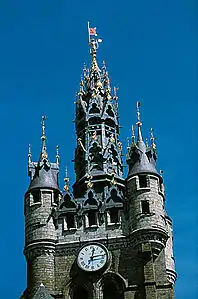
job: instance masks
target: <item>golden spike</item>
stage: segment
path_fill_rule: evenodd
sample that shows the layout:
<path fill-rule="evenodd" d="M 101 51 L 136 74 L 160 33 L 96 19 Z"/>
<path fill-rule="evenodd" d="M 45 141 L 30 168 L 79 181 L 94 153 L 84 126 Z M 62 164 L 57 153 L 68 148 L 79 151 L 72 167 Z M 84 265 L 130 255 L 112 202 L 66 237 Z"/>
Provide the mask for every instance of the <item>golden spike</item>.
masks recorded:
<path fill-rule="evenodd" d="M 146 146 L 148 149 L 149 144 L 148 146 L 148 138 L 146 138 Z"/>
<path fill-rule="evenodd" d="M 114 86 L 114 100 L 117 100 L 118 99 L 117 95 L 117 91 L 119 88 Z"/>
<path fill-rule="evenodd" d="M 117 184 L 115 179 L 115 175 L 116 175 L 115 171 L 113 170 L 112 174 L 112 178 L 110 183 L 112 183 L 110 184 L 115 186 Z"/>
<path fill-rule="evenodd" d="M 41 137 L 42 141 L 46 140 L 45 131 L 45 124 L 46 116 L 42 116 L 42 122 L 41 120 L 42 130 L 42 136 Z"/>
<path fill-rule="evenodd" d="M 64 190 L 67 191 L 69 190 L 69 183 L 68 170 L 66 165 L 65 172 L 65 176 L 64 180 L 65 184 L 64 186 Z"/>
<path fill-rule="evenodd" d="M 152 127 L 150 130 L 150 137 L 151 135 L 150 139 L 152 144 L 151 144 L 154 149 L 156 149 L 156 145 L 155 142 L 156 138 L 154 136 L 154 132 Z"/>
<path fill-rule="evenodd" d="M 99 70 L 99 69 L 96 58 L 97 51 L 98 45 L 97 41 L 96 41 L 93 39 L 91 39 L 90 44 L 91 49 L 90 54 L 91 52 L 92 60 L 91 69 L 94 70 Z"/>
<path fill-rule="evenodd" d="M 57 145 L 56 148 L 56 164 L 59 165 L 59 158 L 60 160 L 59 151 L 59 145 Z"/>
<path fill-rule="evenodd" d="M 83 73 L 84 77 L 85 78 L 86 78 L 87 74 L 86 64 L 84 63 Z"/>
<path fill-rule="evenodd" d="M 47 140 L 45 133 L 45 124 L 46 116 L 42 116 L 42 122 L 41 120 L 42 130 L 42 134 L 41 138 L 42 142 L 42 146 L 41 157 L 45 159 L 49 158 L 48 157 L 48 155 L 46 151 L 46 138 Z"/>
<path fill-rule="evenodd" d="M 93 187 L 93 183 L 92 180 L 93 176 L 89 174 L 88 173 L 87 177 L 89 180 L 87 184 L 87 188 L 90 189 Z"/>
<path fill-rule="evenodd" d="M 132 147 L 136 146 L 135 145 L 135 127 L 133 124 L 131 129 L 132 131 Z"/>
<path fill-rule="evenodd" d="M 82 77 L 81 75 L 80 86 L 80 92 L 84 92 L 83 91 L 84 82 Z"/>
<path fill-rule="evenodd" d="M 137 123 L 135 123 L 139 126 L 143 125 L 142 124 L 140 118 L 140 108 L 139 108 L 141 104 L 141 103 L 137 101 L 136 107 L 137 111 Z"/>
<path fill-rule="evenodd" d="M 127 149 L 129 152 L 130 148 L 130 140 L 128 136 L 127 138 Z"/>
<path fill-rule="evenodd" d="M 28 162 L 29 164 L 33 161 L 31 159 L 32 155 L 31 150 L 31 146 L 29 143 L 28 148 Z"/>

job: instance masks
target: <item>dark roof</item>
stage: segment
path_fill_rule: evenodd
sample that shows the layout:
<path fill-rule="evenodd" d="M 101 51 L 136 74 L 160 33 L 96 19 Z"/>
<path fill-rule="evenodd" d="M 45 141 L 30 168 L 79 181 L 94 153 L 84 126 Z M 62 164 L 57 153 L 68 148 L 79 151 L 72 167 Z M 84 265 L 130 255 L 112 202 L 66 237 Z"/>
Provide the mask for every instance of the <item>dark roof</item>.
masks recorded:
<path fill-rule="evenodd" d="M 56 189 L 59 190 L 57 179 L 57 175 L 58 171 L 56 169 L 52 169 L 49 163 L 49 166 L 44 163 L 42 164 L 37 163 L 39 164 L 36 166 L 35 167 L 35 173 L 33 179 L 32 179 L 29 187 L 28 190 L 29 191 L 33 189 L 42 188 Z"/>
<path fill-rule="evenodd" d="M 53 299 L 53 298 L 49 293 L 48 291 L 42 283 L 37 290 L 33 298 L 34 299 Z"/>
<path fill-rule="evenodd" d="M 150 162 L 145 152 L 144 151 L 141 155 L 140 160 L 136 161 L 136 162 L 131 168 L 129 171 L 128 177 L 139 173 L 153 173 L 159 175 L 155 166 L 152 162 Z"/>
<path fill-rule="evenodd" d="M 157 158 L 155 150 L 153 147 L 148 148 L 144 142 L 142 136 L 140 126 L 138 128 L 138 139 L 136 145 L 131 149 L 129 161 L 128 162 L 129 166 L 129 170 L 128 177 L 134 175 L 144 173 L 151 173 L 155 174 L 159 176 L 158 172 L 156 168 L 156 160 Z"/>

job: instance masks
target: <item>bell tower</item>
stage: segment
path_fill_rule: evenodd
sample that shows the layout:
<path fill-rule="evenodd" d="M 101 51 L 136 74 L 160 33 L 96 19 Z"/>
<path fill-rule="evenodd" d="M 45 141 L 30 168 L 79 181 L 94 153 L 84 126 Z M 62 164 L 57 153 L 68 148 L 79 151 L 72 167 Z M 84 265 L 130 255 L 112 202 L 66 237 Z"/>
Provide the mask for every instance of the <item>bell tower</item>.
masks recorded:
<path fill-rule="evenodd" d="M 42 118 L 41 152 L 38 162 L 33 162 L 30 147 L 28 157 L 28 171 L 30 178 L 30 184 L 25 195 L 25 247 L 24 252 L 27 262 L 27 288 L 21 298 L 26 299 L 52 298 L 60 299 L 174 299 L 174 285 L 176 276 L 173 253 L 172 234 L 172 222 L 165 209 L 165 195 L 162 175 L 156 170 L 157 154 L 154 134 L 152 129 L 150 142 L 145 142 L 142 133 L 142 125 L 140 115 L 140 102 L 137 103 L 137 119 L 136 128 L 132 126 L 132 142 L 128 146 L 127 160 L 128 166 L 128 173 L 125 180 L 123 176 L 122 145 L 120 138 L 120 131 L 118 107 L 118 99 L 115 87 L 112 93 L 109 78 L 105 62 L 100 68 L 97 57 L 98 44 L 100 40 L 96 38 L 96 28 L 89 28 L 89 41 L 91 61 L 89 69 L 85 64 L 80 83 L 80 89 L 76 96 L 75 126 L 76 132 L 76 144 L 74 162 L 76 180 L 71 188 L 70 184 L 69 175 L 66 168 L 63 191 L 61 191 L 58 184 L 59 162 L 59 155 L 57 147 L 56 162 L 51 163 L 47 154 L 45 127 L 45 117 Z"/>

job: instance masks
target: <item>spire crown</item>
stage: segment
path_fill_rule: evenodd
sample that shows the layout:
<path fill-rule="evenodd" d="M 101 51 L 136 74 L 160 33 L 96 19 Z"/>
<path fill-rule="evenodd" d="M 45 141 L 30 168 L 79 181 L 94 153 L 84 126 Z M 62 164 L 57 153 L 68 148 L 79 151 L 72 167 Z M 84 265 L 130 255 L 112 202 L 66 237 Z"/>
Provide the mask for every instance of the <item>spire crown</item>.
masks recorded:
<path fill-rule="evenodd" d="M 42 131 L 41 138 L 42 142 L 41 153 L 41 160 L 45 159 L 46 161 L 48 158 L 48 156 L 46 148 L 46 138 L 47 140 L 45 133 L 45 124 L 46 116 L 42 116 L 41 127 Z"/>

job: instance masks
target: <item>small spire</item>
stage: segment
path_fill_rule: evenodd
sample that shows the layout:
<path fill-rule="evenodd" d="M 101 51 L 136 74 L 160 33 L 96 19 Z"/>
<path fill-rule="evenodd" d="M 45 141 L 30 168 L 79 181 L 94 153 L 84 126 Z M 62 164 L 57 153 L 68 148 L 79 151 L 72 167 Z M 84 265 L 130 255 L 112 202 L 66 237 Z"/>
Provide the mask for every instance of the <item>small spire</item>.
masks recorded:
<path fill-rule="evenodd" d="M 66 165 L 65 171 L 65 175 L 64 182 L 65 182 L 64 186 L 64 190 L 67 191 L 69 190 L 69 183 L 68 170 Z"/>
<path fill-rule="evenodd" d="M 151 144 L 152 148 L 155 149 L 156 149 L 156 145 L 155 142 L 156 138 L 154 136 L 154 131 L 152 127 L 150 130 L 150 134 L 151 138 L 150 136 Z"/>
<path fill-rule="evenodd" d="M 59 165 L 60 160 L 59 149 L 59 145 L 57 145 L 56 148 L 56 164 Z"/>
<path fill-rule="evenodd" d="M 86 78 L 87 74 L 87 70 L 86 65 L 84 62 L 83 73 L 84 78 Z"/>
<path fill-rule="evenodd" d="M 117 92 L 117 91 L 119 88 L 114 86 L 114 97 L 113 95 L 114 100 L 117 100 L 118 99 Z"/>
<path fill-rule="evenodd" d="M 103 65 L 102 67 L 103 71 L 104 85 L 106 89 L 106 91 L 109 95 L 111 93 L 110 80 L 108 76 L 108 71 L 107 73 L 106 65 L 105 61 L 103 61 Z M 111 97 L 107 98 L 110 99 L 111 99 Z"/>
<path fill-rule="evenodd" d="M 84 92 L 83 91 L 84 82 L 82 77 L 81 75 L 80 86 L 80 93 Z"/>
<path fill-rule="evenodd" d="M 31 150 L 31 146 L 29 143 L 28 148 L 28 163 L 29 165 L 32 161 L 31 159 L 32 155 Z"/>
<path fill-rule="evenodd" d="M 135 145 L 135 127 L 136 126 L 132 125 L 132 147 L 136 146 Z"/>
<path fill-rule="evenodd" d="M 128 136 L 127 138 L 127 149 L 129 152 L 130 148 L 130 140 Z"/>
<path fill-rule="evenodd" d="M 48 157 L 46 150 L 46 138 L 47 140 L 45 133 L 45 124 L 46 116 L 42 116 L 42 122 L 41 120 L 42 129 L 42 133 L 41 138 L 42 142 L 41 157 L 42 158 L 47 159 Z"/>
<path fill-rule="evenodd" d="M 147 149 L 149 146 L 148 142 L 148 138 L 146 138 L 146 145 Z"/>
<path fill-rule="evenodd" d="M 137 109 L 137 121 L 136 125 L 138 126 L 138 141 L 143 141 L 141 131 L 141 125 L 142 125 L 140 117 L 140 108 L 139 108 L 141 104 L 141 103 L 137 101 L 136 107 Z"/>
<path fill-rule="evenodd" d="M 96 56 L 98 47 L 98 41 L 97 41 L 93 39 L 91 39 L 90 42 L 90 44 L 89 44 L 91 48 L 90 53 L 92 57 L 91 71 L 92 70 L 99 70 L 99 68 L 97 62 Z"/>

